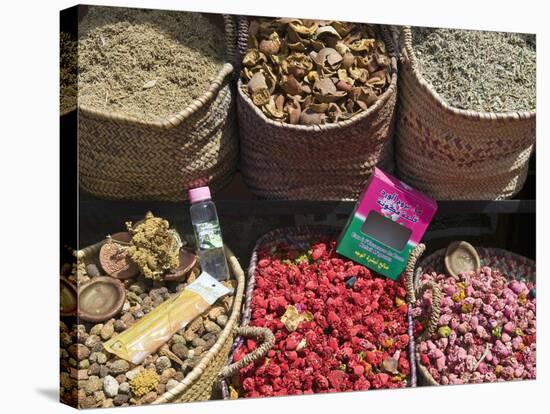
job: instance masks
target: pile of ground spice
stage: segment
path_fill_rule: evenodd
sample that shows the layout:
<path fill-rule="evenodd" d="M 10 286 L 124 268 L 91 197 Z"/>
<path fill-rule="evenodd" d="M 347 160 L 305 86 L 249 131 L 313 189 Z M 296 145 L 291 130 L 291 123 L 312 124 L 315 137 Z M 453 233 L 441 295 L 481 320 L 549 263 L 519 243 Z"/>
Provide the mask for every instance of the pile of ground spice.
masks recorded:
<path fill-rule="evenodd" d="M 76 108 L 77 102 L 77 41 L 69 32 L 60 32 L 60 110 L 62 114 Z"/>
<path fill-rule="evenodd" d="M 413 28 L 413 44 L 422 75 L 449 104 L 459 108 L 479 111 L 498 112 L 525 110 L 533 110 L 536 106 L 536 36 L 527 34 L 448 29 Z"/>
<path fill-rule="evenodd" d="M 212 81 L 220 71 L 224 62 L 224 32 L 203 15 L 196 13 L 91 6 L 79 29 L 79 105 L 117 112 L 146 121 L 154 121 L 173 115 L 182 110 L 193 100 L 205 93 Z"/>

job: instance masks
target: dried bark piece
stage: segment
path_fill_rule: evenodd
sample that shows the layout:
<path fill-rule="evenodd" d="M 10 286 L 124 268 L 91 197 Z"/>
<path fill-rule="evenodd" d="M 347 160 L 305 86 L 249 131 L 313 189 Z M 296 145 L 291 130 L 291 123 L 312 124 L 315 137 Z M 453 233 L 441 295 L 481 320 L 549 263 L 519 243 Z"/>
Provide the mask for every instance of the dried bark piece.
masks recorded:
<path fill-rule="evenodd" d="M 300 119 L 301 111 L 301 107 L 299 102 L 295 99 L 290 101 L 287 105 L 285 109 L 289 115 L 289 122 L 294 125 L 299 123 Z"/>
<path fill-rule="evenodd" d="M 331 26 L 321 26 L 323 27 L 319 27 L 315 33 L 316 37 L 320 38 L 324 36 L 333 36 L 337 38 L 337 39 L 341 39 L 341 36 L 335 28 Z"/>
<path fill-rule="evenodd" d="M 264 74 L 262 72 L 258 72 L 252 76 L 248 83 L 248 89 L 252 99 L 255 105 L 260 106 L 266 105 L 269 101 L 270 95 L 265 78 Z"/>
<path fill-rule="evenodd" d="M 292 95 L 298 95 L 302 93 L 302 87 L 300 83 L 294 76 L 290 74 L 290 75 L 286 76 L 282 79 L 281 86 L 282 88 L 287 94 Z"/>
<path fill-rule="evenodd" d="M 247 66 L 248 67 L 253 67 L 264 62 L 265 62 L 266 58 L 264 54 L 259 50 L 255 48 L 253 48 L 248 50 L 243 58 L 243 65 Z"/>
<path fill-rule="evenodd" d="M 326 115 L 323 113 L 317 113 L 313 111 L 308 108 L 300 114 L 300 123 L 304 125 L 309 125 L 324 124 L 326 119 Z"/>
<path fill-rule="evenodd" d="M 266 55 L 276 55 L 280 51 L 281 42 L 279 36 L 277 32 L 273 32 L 268 39 L 265 39 L 259 42 L 259 50 Z"/>

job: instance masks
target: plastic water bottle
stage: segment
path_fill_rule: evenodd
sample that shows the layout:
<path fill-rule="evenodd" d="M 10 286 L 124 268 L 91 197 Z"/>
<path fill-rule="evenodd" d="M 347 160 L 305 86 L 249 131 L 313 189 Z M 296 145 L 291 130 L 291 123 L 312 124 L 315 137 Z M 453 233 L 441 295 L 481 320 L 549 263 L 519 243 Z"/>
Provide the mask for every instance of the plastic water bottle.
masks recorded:
<path fill-rule="evenodd" d="M 219 281 L 229 279 L 229 272 L 227 262 L 224 251 L 222 236 L 215 204 L 211 199 L 210 188 L 206 186 L 188 190 L 188 195 L 191 203 L 190 214 L 198 249 L 200 262 L 202 271 L 206 272 Z"/>

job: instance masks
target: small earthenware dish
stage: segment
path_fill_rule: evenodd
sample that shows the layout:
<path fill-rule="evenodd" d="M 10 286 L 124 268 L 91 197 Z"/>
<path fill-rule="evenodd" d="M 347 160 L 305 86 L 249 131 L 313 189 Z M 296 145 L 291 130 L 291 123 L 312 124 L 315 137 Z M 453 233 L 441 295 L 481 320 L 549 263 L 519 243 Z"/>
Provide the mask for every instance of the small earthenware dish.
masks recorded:
<path fill-rule="evenodd" d="M 76 315 L 77 308 L 78 304 L 76 287 L 69 281 L 62 277 L 60 280 L 60 312 L 61 316 L 72 316 Z"/>
<path fill-rule="evenodd" d="M 112 240 L 104 243 L 99 252 L 99 259 L 101 266 L 105 272 L 107 274 L 118 279 L 124 280 L 135 276 L 139 273 L 139 269 L 131 259 L 126 251 L 125 246 L 131 241 L 131 235 L 127 232 L 118 232 L 110 236 Z"/>
<path fill-rule="evenodd" d="M 89 322 L 99 322 L 107 320 L 118 314 L 121 310 L 124 304 L 126 295 L 124 286 L 119 280 L 106 276 L 101 276 L 92 279 L 90 282 L 80 286 L 78 293 L 78 317 Z"/>
<path fill-rule="evenodd" d="M 479 255 L 473 246 L 467 242 L 463 241 L 458 241 L 450 244 L 446 250 L 444 262 L 447 273 L 454 277 L 458 277 L 459 273 L 473 271 L 477 271 L 481 266 Z"/>
<path fill-rule="evenodd" d="M 177 281 L 182 280 L 188 276 L 195 266 L 197 262 L 197 257 L 195 253 L 191 250 L 187 248 L 181 248 L 179 254 L 179 266 L 175 269 L 170 270 L 163 275 L 163 279 L 166 281 Z"/>

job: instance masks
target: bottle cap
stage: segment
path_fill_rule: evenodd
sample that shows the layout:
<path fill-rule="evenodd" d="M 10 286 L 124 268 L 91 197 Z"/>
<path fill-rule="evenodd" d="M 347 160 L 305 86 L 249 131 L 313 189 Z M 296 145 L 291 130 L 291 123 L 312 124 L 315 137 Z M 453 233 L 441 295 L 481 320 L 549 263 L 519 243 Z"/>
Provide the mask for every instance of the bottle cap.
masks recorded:
<path fill-rule="evenodd" d="M 208 186 L 202 186 L 204 187 L 200 187 L 188 190 L 188 197 L 191 203 L 199 202 L 200 201 L 207 200 L 211 199 L 211 195 L 210 190 Z"/>

